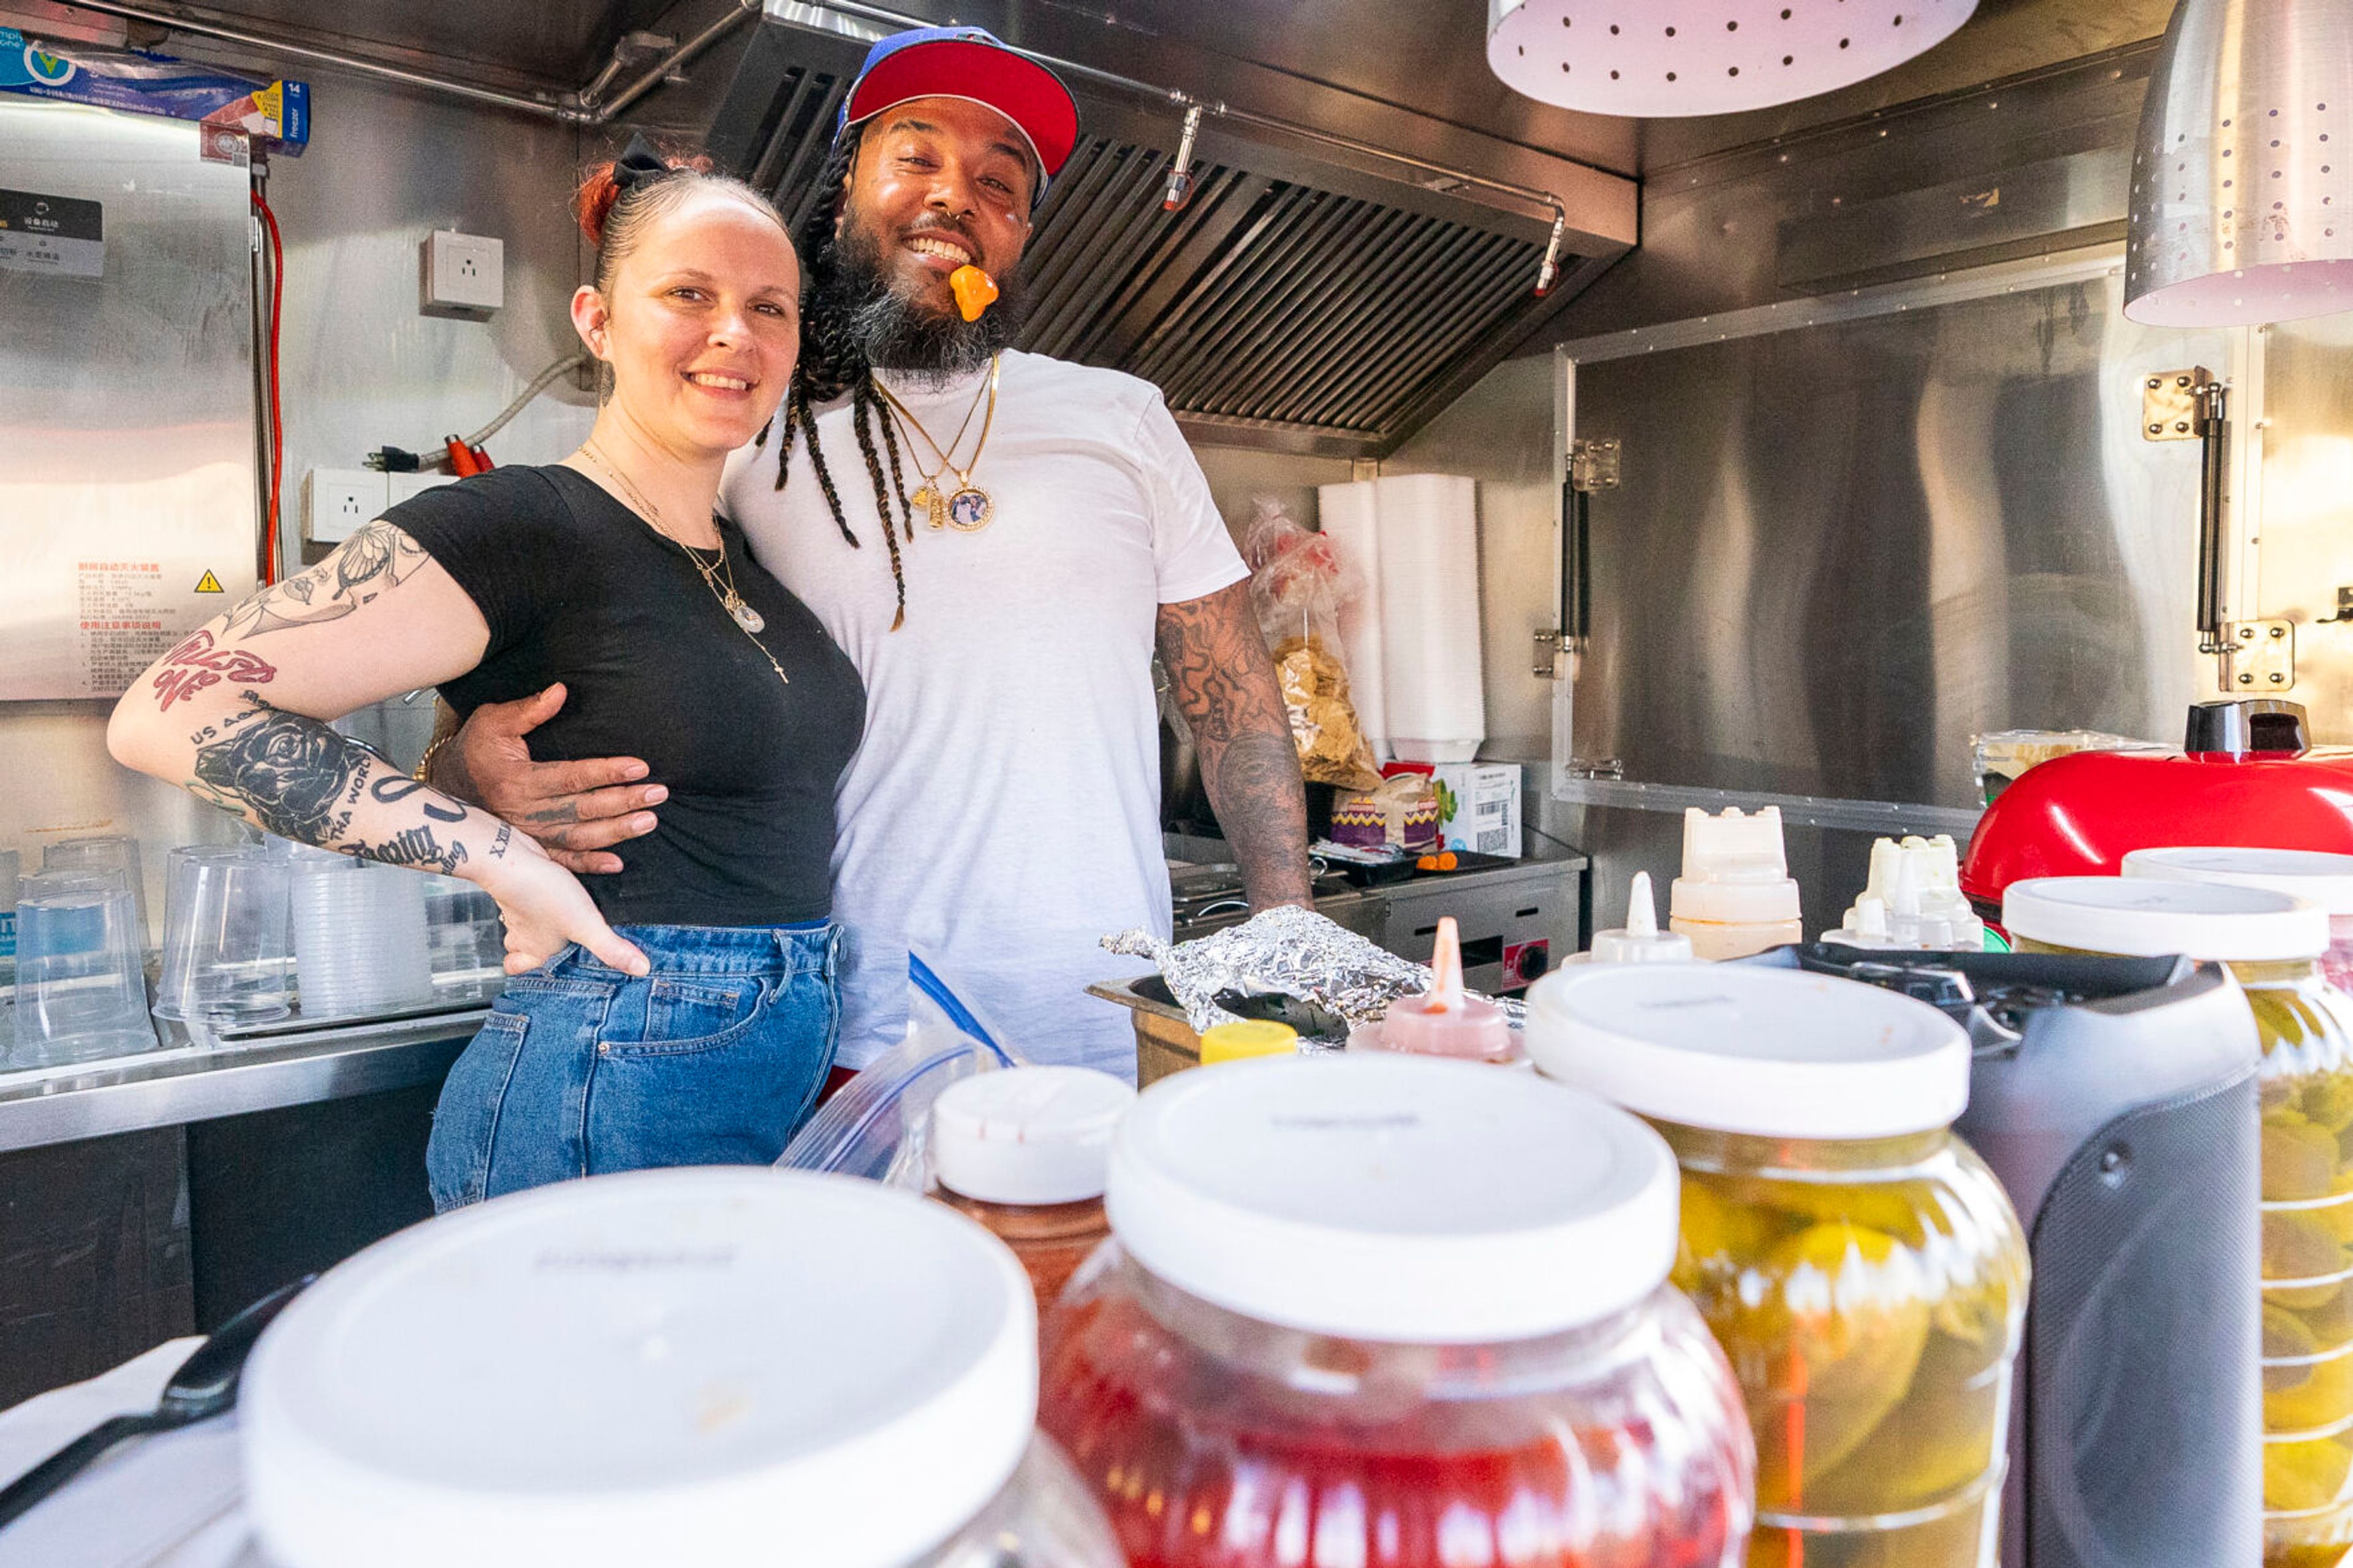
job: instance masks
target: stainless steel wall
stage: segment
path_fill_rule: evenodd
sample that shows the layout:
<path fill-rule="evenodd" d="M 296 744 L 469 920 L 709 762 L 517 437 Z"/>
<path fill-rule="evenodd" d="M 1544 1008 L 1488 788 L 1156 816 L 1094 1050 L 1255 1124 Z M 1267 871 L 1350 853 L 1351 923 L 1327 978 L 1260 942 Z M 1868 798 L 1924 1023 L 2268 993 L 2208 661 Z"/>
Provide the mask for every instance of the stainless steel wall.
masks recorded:
<path fill-rule="evenodd" d="M 579 242 L 564 206 L 581 153 L 572 130 L 406 95 L 364 80 L 313 76 L 313 142 L 303 159 L 276 161 L 269 187 L 288 246 L 281 355 L 286 429 L 284 513 L 289 565 L 301 545 L 301 475 L 311 466 L 356 467 L 365 453 L 387 442 L 411 448 L 484 424 L 537 370 L 575 343 L 565 310 L 580 272 Z M 161 920 L 164 850 L 225 833 L 225 819 L 180 792 L 118 767 L 104 752 L 103 730 L 111 701 L 0 703 L 0 847 L 21 847 L 31 864 L 44 844 L 78 834 L 126 831 L 142 839 L 152 918 Z M 417 243 L 434 227 L 457 227 L 504 240 L 507 308 L 486 323 L 439 320 L 418 315 Z M 586 395 L 567 385 L 553 390 L 490 444 L 499 461 L 550 461 L 575 445 L 594 416 Z M 397 752 L 421 744 L 421 721 L 414 709 L 364 718 L 363 729 Z M 136 400 L 140 388 L 126 383 L 113 395 Z"/>
<path fill-rule="evenodd" d="M 2192 634 L 2198 466 L 2195 444 L 2145 442 L 2137 421 L 2142 375 L 2190 363 L 2226 364 L 2229 335 L 2142 329 L 2123 320 L 2117 279 L 2105 276 L 1577 366 L 1576 436 L 1621 440 L 1622 485 L 1590 498 L 1593 634 L 1577 680 L 1574 754 L 1620 760 L 1629 780 L 1949 807 L 1973 805 L 1969 737 L 1989 730 L 2087 728 L 2158 738 L 2177 732 L 2200 673 Z"/>

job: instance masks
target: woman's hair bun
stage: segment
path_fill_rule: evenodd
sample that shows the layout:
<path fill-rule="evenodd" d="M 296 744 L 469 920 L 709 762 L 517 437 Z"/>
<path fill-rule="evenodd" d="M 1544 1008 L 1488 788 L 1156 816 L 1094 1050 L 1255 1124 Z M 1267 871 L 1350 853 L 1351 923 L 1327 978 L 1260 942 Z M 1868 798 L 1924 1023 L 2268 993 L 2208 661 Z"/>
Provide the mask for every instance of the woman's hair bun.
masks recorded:
<path fill-rule="evenodd" d="M 615 162 L 607 160 L 591 167 L 575 194 L 575 211 L 581 230 L 592 246 L 602 247 L 608 216 L 621 192 L 615 176 Z"/>

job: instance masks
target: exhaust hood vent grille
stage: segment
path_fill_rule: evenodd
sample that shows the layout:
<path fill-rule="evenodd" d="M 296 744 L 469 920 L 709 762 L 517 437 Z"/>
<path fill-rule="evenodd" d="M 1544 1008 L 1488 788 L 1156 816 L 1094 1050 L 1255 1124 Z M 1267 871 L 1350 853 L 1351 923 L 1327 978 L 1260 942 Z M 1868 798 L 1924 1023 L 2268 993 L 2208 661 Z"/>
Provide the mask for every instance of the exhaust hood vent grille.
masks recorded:
<path fill-rule="evenodd" d="M 1242 230 L 1212 264 L 1188 279 L 1172 305 L 1120 367 L 1160 384 L 1173 409 L 1208 418 L 1310 426 L 1378 440 L 1403 434 L 1398 422 L 1433 376 L 1530 300 L 1542 245 L 1300 186 L 1277 184 L 1261 195 Z"/>
<path fill-rule="evenodd" d="M 1128 372 L 1158 384 L 1181 425 L 1209 441 L 1341 456 L 1383 456 L 1575 288 L 1539 301 L 1531 291 L 1544 247 L 1527 226 L 1465 205 L 1466 222 L 1434 215 L 1425 190 L 1396 205 L 1214 162 L 1196 162 L 1189 201 L 1175 214 L 1163 206 L 1173 155 L 1130 140 L 1083 137 L 1041 204 L 1024 262 L 1031 309 L 1018 345 L 1037 353 Z M 713 131 L 713 147 L 776 199 L 797 228 L 820 195 L 815 188 L 849 79 L 795 63 L 730 100 Z M 1564 256 L 1564 283 L 1599 270 Z"/>

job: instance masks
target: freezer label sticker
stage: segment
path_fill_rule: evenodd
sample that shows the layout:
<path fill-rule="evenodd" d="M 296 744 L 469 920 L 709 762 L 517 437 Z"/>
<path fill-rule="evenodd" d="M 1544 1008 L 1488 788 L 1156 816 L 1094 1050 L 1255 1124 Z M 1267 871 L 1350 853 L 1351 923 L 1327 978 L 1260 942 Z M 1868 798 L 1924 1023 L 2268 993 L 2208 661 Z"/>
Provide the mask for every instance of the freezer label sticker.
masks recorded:
<path fill-rule="evenodd" d="M 0 268 L 95 279 L 104 274 L 102 204 L 90 200 L 0 188 Z"/>

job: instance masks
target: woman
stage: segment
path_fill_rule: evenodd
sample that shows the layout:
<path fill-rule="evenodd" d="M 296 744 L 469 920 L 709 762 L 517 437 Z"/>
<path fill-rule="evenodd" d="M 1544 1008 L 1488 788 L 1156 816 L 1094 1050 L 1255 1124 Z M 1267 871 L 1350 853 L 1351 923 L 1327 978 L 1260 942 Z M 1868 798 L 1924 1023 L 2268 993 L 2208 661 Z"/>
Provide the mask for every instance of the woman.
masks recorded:
<path fill-rule="evenodd" d="M 113 755 L 288 837 L 366 858 L 461 876 L 493 894 L 507 922 L 508 990 L 444 1085 L 427 1160 L 437 1208 L 586 1173 L 667 1164 L 772 1162 L 812 1104 L 833 1055 L 835 932 L 828 919 L 835 782 L 860 739 L 865 698 L 854 668 L 800 603 L 754 563 L 739 530 L 713 513 L 722 464 L 775 414 L 797 360 L 799 267 L 781 218 L 752 188 L 633 144 L 582 186 L 578 210 L 597 258 L 594 281 L 574 296 L 572 318 L 610 388 L 587 441 L 561 465 L 501 468 L 396 506 L 307 573 L 254 595 L 162 658 L 119 704 L 109 731 Z M 435 684 L 457 710 L 543 693 L 564 705 L 533 741 L 554 757 L 638 756 L 668 787 L 659 826 L 591 893 L 522 832 L 402 774 L 324 721 L 385 696 Z"/>

